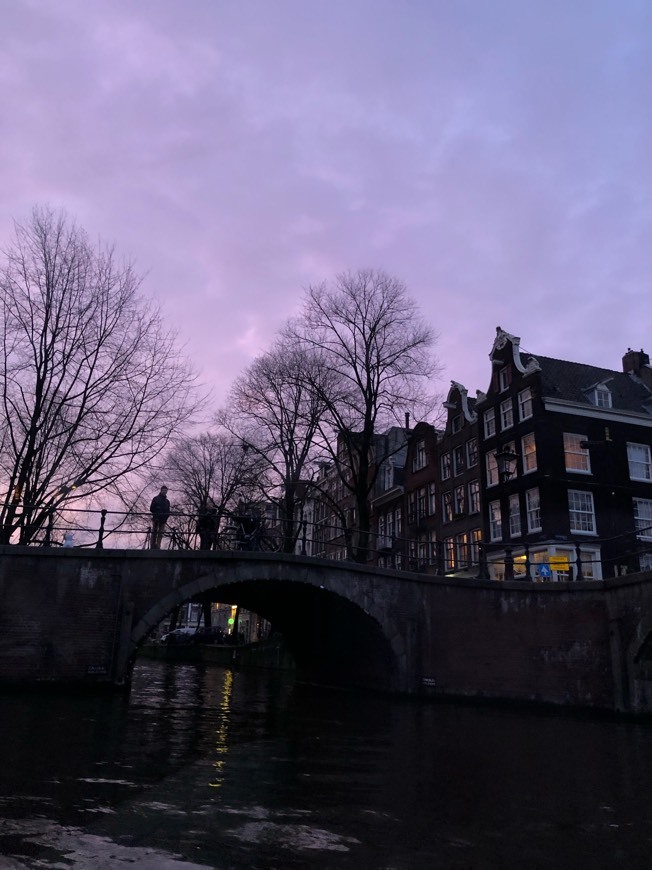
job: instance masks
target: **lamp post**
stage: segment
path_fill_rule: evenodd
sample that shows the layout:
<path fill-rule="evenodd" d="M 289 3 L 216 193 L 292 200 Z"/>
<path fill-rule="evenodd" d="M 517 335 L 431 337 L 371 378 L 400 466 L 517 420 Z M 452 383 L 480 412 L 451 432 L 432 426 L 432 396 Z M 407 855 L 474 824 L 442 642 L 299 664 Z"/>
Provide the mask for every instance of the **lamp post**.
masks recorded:
<path fill-rule="evenodd" d="M 514 476 L 516 469 L 516 464 L 519 456 L 511 451 L 505 446 L 502 450 L 497 450 L 495 454 L 500 483 L 504 484 Z"/>

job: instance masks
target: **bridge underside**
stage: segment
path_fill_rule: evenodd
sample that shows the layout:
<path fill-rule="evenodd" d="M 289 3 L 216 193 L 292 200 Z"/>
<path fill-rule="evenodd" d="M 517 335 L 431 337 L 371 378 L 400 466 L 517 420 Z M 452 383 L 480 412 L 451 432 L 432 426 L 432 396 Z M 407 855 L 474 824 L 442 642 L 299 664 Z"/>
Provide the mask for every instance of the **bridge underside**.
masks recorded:
<path fill-rule="evenodd" d="M 298 678 L 302 681 L 341 687 L 358 687 L 391 692 L 396 686 L 396 658 L 378 623 L 360 608 L 337 594 L 308 584 L 267 580 L 232 583 L 204 589 L 199 595 L 194 589 L 188 589 L 185 601 L 214 602 L 237 605 L 257 614 L 271 623 L 272 630 L 281 634 L 296 664 Z M 171 608 L 167 599 L 151 610 L 132 634 L 131 665 L 134 651 L 149 627 L 167 616 Z M 182 598 L 185 590 L 179 589 Z"/>

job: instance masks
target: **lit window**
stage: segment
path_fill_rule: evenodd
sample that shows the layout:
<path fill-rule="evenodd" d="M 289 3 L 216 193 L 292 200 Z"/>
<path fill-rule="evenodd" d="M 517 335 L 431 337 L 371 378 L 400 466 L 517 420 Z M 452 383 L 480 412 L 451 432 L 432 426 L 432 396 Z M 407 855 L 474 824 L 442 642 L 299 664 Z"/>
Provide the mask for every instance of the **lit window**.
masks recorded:
<path fill-rule="evenodd" d="M 512 379 L 512 370 L 511 365 L 505 365 L 499 372 L 499 389 L 501 393 L 510 387 Z"/>
<path fill-rule="evenodd" d="M 538 488 L 533 488 L 525 492 L 526 500 L 526 507 L 528 532 L 541 531 L 540 497 Z"/>
<path fill-rule="evenodd" d="M 523 421 L 533 416 L 532 390 L 529 387 L 518 393 L 519 420 Z"/>
<path fill-rule="evenodd" d="M 520 502 L 518 494 L 512 494 L 509 499 L 509 528 L 511 537 L 515 537 L 521 534 Z"/>
<path fill-rule="evenodd" d="M 476 438 L 473 438 L 468 441 L 466 445 L 467 463 L 467 467 L 471 468 L 477 465 L 478 461 L 478 443 Z"/>
<path fill-rule="evenodd" d="M 652 464 L 650 446 L 646 445 L 631 443 L 627 443 L 627 453 L 630 479 L 646 481 L 652 481 Z"/>
<path fill-rule="evenodd" d="M 498 466 L 495 451 L 490 453 L 486 454 L 486 471 L 487 487 L 498 484 L 499 480 Z"/>
<path fill-rule="evenodd" d="M 480 485 L 478 480 L 474 480 L 468 483 L 468 504 L 469 513 L 476 513 L 480 511 Z"/>
<path fill-rule="evenodd" d="M 479 563 L 479 550 L 482 539 L 481 529 L 475 529 L 470 532 L 471 543 L 470 552 L 470 558 L 471 564 L 476 565 Z"/>
<path fill-rule="evenodd" d="M 496 428 L 495 411 L 493 408 L 488 410 L 484 414 L 484 435 L 486 439 L 496 434 Z"/>
<path fill-rule="evenodd" d="M 647 539 L 652 539 L 652 500 L 646 499 L 634 498 L 633 500 L 635 527 L 637 533 L 637 537 Z"/>
<path fill-rule="evenodd" d="M 590 473 L 590 459 L 588 449 L 584 448 L 580 446 L 585 437 L 577 434 L 564 433 L 564 445 L 565 467 L 567 471 Z"/>
<path fill-rule="evenodd" d="M 514 422 L 513 415 L 513 406 L 512 399 L 510 398 L 501 403 L 500 408 L 501 429 L 504 430 L 512 427 Z"/>
<path fill-rule="evenodd" d="M 458 567 L 462 569 L 468 567 L 470 563 L 469 554 L 469 542 L 467 533 L 461 533 L 455 537 L 456 553 Z"/>
<path fill-rule="evenodd" d="M 500 502 L 497 500 L 489 503 L 489 513 L 490 537 L 491 541 L 498 541 L 502 539 L 502 522 Z"/>
<path fill-rule="evenodd" d="M 448 538 L 444 540 L 444 548 L 445 570 L 447 571 L 454 570 L 456 566 L 455 557 L 455 546 L 453 538 Z"/>
<path fill-rule="evenodd" d="M 451 456 L 449 452 L 445 452 L 447 453 L 442 454 L 441 461 L 441 476 L 442 480 L 450 479 L 451 473 Z"/>
<path fill-rule="evenodd" d="M 571 532 L 584 533 L 595 533 L 595 522 L 593 498 L 592 493 L 584 491 L 569 490 L 568 495 L 570 526 Z"/>
<path fill-rule="evenodd" d="M 463 446 L 459 446 L 454 448 L 453 453 L 453 466 L 454 474 L 458 475 L 462 473 L 464 469 L 464 450 Z"/>
<path fill-rule="evenodd" d="M 535 438 L 534 433 L 530 433 L 521 439 L 522 454 L 523 462 L 523 474 L 527 473 L 537 469 L 537 460 Z"/>

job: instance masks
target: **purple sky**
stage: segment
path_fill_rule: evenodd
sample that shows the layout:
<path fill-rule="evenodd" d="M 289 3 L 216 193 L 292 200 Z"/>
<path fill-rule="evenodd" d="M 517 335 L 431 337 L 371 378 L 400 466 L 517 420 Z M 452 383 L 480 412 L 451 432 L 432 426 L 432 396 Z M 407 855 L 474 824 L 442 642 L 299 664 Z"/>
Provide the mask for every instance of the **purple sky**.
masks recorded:
<path fill-rule="evenodd" d="M 258 353 L 265 350 L 276 329 L 299 305 L 303 288 L 347 268 L 380 267 L 403 279 L 440 336 L 438 352 L 445 369 L 439 389 L 446 393 L 451 378 L 484 391 L 490 376 L 488 357 L 497 324 L 520 336 L 527 351 L 616 368 L 628 346 L 652 351 L 652 3 L 645 0 L 162 0 L 12 0 L 3 4 L 0 34 L 0 247 L 10 239 L 13 218 L 23 220 L 36 202 L 65 207 L 91 234 L 114 242 L 146 275 L 144 290 L 158 297 L 206 382 L 213 385 L 216 404 L 223 400 L 232 378 Z"/>

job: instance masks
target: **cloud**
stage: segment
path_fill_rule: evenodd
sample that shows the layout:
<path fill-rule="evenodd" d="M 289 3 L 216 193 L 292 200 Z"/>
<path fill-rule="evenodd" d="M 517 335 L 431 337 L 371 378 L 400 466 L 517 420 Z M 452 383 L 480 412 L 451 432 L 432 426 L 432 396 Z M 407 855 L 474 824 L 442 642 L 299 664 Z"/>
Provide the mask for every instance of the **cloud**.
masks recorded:
<path fill-rule="evenodd" d="M 497 323 L 518 335 L 532 352 L 616 367 L 627 346 L 646 346 L 650 309 L 652 186 L 649 169 L 652 92 L 652 7 L 637 0 L 533 4 L 512 0 L 404 3 L 386 0 L 307 4 L 298 0 L 179 4 L 176 0 L 16 2 L 6 8 L 0 44 L 0 115 L 3 119 L 0 172 L 5 208 L 0 220 L 0 241 L 11 238 L 11 218 L 24 218 L 36 201 L 65 206 L 93 234 L 112 240 L 146 272 L 144 290 L 158 298 L 218 397 L 300 303 L 302 288 L 348 268 L 376 266 L 395 273 L 406 282 L 441 336 L 439 352 L 449 377 L 483 389 L 489 377 L 487 358 Z"/>

